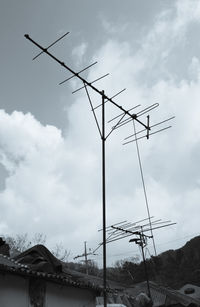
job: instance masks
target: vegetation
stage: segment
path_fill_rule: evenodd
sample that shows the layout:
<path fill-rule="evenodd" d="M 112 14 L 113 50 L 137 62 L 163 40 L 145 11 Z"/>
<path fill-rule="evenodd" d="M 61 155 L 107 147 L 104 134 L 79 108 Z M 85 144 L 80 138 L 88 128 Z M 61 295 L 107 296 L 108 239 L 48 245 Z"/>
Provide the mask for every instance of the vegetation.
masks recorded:
<path fill-rule="evenodd" d="M 152 257 L 146 260 L 147 267 L 149 279 L 158 283 L 165 286 L 169 286 L 175 289 L 179 289 L 181 287 L 185 284 L 190 283 L 200 286 L 200 236 L 194 238 L 185 244 L 182 248 L 175 250 L 169 250 L 155 257 Z M 144 267 L 143 262 L 139 263 L 132 262 L 126 261 L 122 261 L 121 264 L 114 268 L 109 269 L 108 274 L 108 278 L 127 284 L 131 284 L 141 282 L 146 279 L 144 272 Z"/>
<path fill-rule="evenodd" d="M 190 283 L 200 286 L 200 236 L 199 236 L 192 239 L 181 248 L 176 250 L 169 250 L 155 257 L 153 256 L 146 261 L 149 279 L 156 282 L 161 285 L 169 286 L 177 290 L 185 284 Z M 140 262 L 135 258 L 130 261 L 123 260 L 116 262 L 115 266 L 107 269 L 107 278 L 128 285 L 144 281 L 146 278 L 144 271 L 144 266 L 143 262 Z M 27 234 L 4 238 L 10 246 L 11 250 L 11 256 L 15 256 L 16 254 L 24 251 L 37 244 L 45 244 L 47 237 L 37 232 L 30 241 Z M 61 243 L 55 246 L 51 251 L 56 257 L 66 263 L 66 266 L 71 269 L 84 273 L 86 272 L 86 266 L 84 262 L 80 263 L 67 262 L 70 252 L 64 248 Z M 98 268 L 97 264 L 93 260 L 88 260 L 87 269 L 89 274 L 101 277 L 103 275 L 102 270 Z"/>
<path fill-rule="evenodd" d="M 145 261 L 146 263 L 148 272 L 149 280 L 154 281 L 159 284 L 164 286 L 168 286 L 172 288 L 177 289 L 181 288 L 184 284 L 191 283 L 200 286 L 200 236 L 194 238 L 185 244 L 182 248 L 175 250 L 169 250 L 155 257 L 153 256 Z M 129 285 L 147 280 L 144 271 L 144 266 L 143 262 L 138 263 L 138 259 L 131 259 L 131 261 L 123 261 L 123 260 L 116 262 L 115 266 L 107 269 L 107 278 L 114 281 Z M 102 277 L 102 271 L 96 266 L 91 267 L 91 271 L 89 268 L 89 274 L 95 275 L 101 277 Z M 71 263 L 70 265 L 72 269 L 77 270 L 81 272 L 85 272 L 85 268 L 84 264 L 75 264 Z"/>
<path fill-rule="evenodd" d="M 11 257 L 13 257 L 35 245 L 40 244 L 45 245 L 46 241 L 46 236 L 40 233 L 36 233 L 32 238 L 29 238 L 27 233 L 23 234 L 19 234 L 15 236 L 6 236 L 4 237 L 5 241 L 9 244 L 10 248 L 10 253 Z M 66 249 L 65 249 L 62 243 L 58 243 L 52 248 L 51 252 L 55 257 L 62 261 L 68 261 L 68 260 L 70 253 L 71 252 Z"/>

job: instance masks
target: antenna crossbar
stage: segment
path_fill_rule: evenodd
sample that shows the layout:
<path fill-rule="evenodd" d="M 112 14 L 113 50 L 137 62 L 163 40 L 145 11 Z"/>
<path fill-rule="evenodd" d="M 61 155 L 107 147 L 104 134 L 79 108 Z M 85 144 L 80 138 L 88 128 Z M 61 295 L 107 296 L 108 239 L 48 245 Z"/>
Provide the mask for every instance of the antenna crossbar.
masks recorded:
<path fill-rule="evenodd" d="M 154 104 L 153 104 L 150 106 L 142 110 L 135 114 L 138 118 L 139 117 L 150 111 L 159 106 L 159 105 L 160 104 L 156 103 Z M 132 119 L 128 118 L 124 119 L 124 120 L 120 122 L 120 124 L 114 126 L 113 129 L 117 129 L 123 126 L 132 121 Z M 148 128 L 144 129 L 148 131 L 151 130 L 151 127 L 149 127 L 149 119 L 148 117 L 148 122 L 146 126 L 147 127 L 149 128 L 147 129 Z"/>
<path fill-rule="evenodd" d="M 124 113 L 122 113 L 116 116 L 107 122 L 109 123 L 122 116 Z M 139 104 L 129 109 L 128 111 L 131 111 L 136 108 L 142 105 Z M 145 130 L 146 130 L 146 129 L 145 128 Z"/>
<path fill-rule="evenodd" d="M 46 50 L 53 46 L 54 45 L 63 38 L 70 33 L 68 32 L 66 33 L 59 38 L 48 46 L 49 47 L 45 48 Z M 44 50 L 42 51 L 33 58 L 32 60 L 34 60 L 39 57 L 43 52 L 44 54 Z"/>
<path fill-rule="evenodd" d="M 154 103 L 156 104 L 153 104 L 138 112 L 137 115 L 138 117 L 143 115 L 148 112 L 158 107 L 159 105 L 159 103 Z"/>
<path fill-rule="evenodd" d="M 111 97 L 112 100 L 114 98 L 126 90 L 126 88 L 123 89 Z M 96 108 L 95 106 L 93 110 L 95 110 L 103 105 L 101 104 L 97 105 Z M 105 104 L 107 101 L 108 100 L 105 100 Z M 122 113 L 122 115 L 123 115 L 123 114 Z"/>
<path fill-rule="evenodd" d="M 133 142 L 138 140 L 141 139 L 145 138 L 147 136 L 145 135 L 143 136 L 142 136 L 138 138 L 136 138 L 130 141 L 126 142 L 125 142 L 121 145 L 126 145 Z M 168 129 L 172 127 L 173 126 L 168 126 L 164 128 L 151 133 L 149 133 L 149 135 L 153 135 Z"/>
<path fill-rule="evenodd" d="M 104 78 L 110 74 L 108 73 L 96 79 L 89 83 L 91 85 L 96 82 Z M 86 88 L 84 87 L 89 85 L 85 83 L 83 84 L 85 85 L 73 91 L 72 94 L 73 94 L 84 88 Z"/>
<path fill-rule="evenodd" d="M 76 74 L 79 74 L 83 72 L 89 68 L 95 65 L 96 63 L 97 65 L 97 61 L 93 63 L 83 69 Z M 66 82 L 75 77 L 75 75 L 72 75 L 72 76 L 66 79 L 59 83 L 59 85 L 61 85 Z"/>
<path fill-rule="evenodd" d="M 144 218 L 146 219 L 142 219 L 135 222 L 131 222 L 123 221 L 119 223 L 113 224 L 109 226 L 107 226 L 108 231 L 109 230 L 112 230 L 112 226 L 117 226 L 115 225 L 123 224 L 119 226 L 122 227 L 129 225 L 128 224 L 134 225 L 133 224 L 137 225 L 136 224 L 143 222 L 147 220 L 149 220 L 149 218 Z M 153 219 L 154 217 L 155 216 L 151 216 L 150 219 Z M 125 226 L 124 224 L 125 222 Z"/>
<path fill-rule="evenodd" d="M 121 223 L 112 225 L 107 229 L 108 238 L 107 236 L 106 243 L 110 243 L 133 235 L 139 235 L 139 234 L 153 230 L 158 229 L 169 226 L 171 226 L 177 224 L 170 221 L 171 220 L 163 221 L 160 219 L 156 219 L 158 220 L 151 221 L 151 223 L 147 223 L 142 225 L 137 225 L 136 226 L 137 222 L 124 223 L 120 224 Z M 145 219 L 141 221 L 144 221 L 148 219 Z"/>
<path fill-rule="evenodd" d="M 132 114 L 121 106 L 119 105 L 105 94 L 103 91 L 101 91 L 98 89 L 96 87 L 86 80 L 76 72 L 73 70 L 62 61 L 60 60 L 48 51 L 47 48 L 42 47 L 42 46 L 35 41 L 27 34 L 24 34 L 25 38 L 32 42 L 35 45 L 45 53 L 48 55 L 63 67 L 66 69 L 83 82 L 83 83 L 91 88 L 105 99 L 112 103 L 114 105 L 131 118 L 135 120 L 147 129 L 149 130 L 150 128 L 138 119 L 136 114 Z"/>

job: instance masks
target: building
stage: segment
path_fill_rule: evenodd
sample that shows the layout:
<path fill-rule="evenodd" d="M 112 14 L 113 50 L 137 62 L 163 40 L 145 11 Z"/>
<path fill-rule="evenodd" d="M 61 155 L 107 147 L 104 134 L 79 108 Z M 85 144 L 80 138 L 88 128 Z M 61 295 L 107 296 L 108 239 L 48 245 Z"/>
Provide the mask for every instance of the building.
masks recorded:
<path fill-rule="evenodd" d="M 49 257 L 48 261 L 40 254 L 45 252 L 45 246 L 38 246 L 20 255 L 21 262 L 17 259 L 12 259 L 8 256 L 0 254 L 0 306 L 3 307 L 56 307 L 54 306 L 64 307 L 68 306 L 75 307 L 85 306 L 90 307 L 96 306 L 96 298 L 100 293 L 100 289 L 92 285 L 75 281 L 69 275 L 65 274 L 60 271 L 60 266 L 57 266 L 59 260 L 51 262 L 51 254 L 47 249 L 47 257 Z M 27 262 L 29 257 L 29 264 L 21 263 L 23 260 Z M 52 259 L 56 258 L 52 254 Z"/>
<path fill-rule="evenodd" d="M 103 292 L 102 279 L 96 276 L 92 276 L 71 270 L 63 263 L 51 254 L 51 253 L 44 245 L 37 245 L 13 258 L 9 258 L 9 249 L 3 240 L 0 243 L 0 307 L 88 307 L 102 305 L 103 301 Z M 150 282 L 150 288 L 152 303 L 148 301 L 146 281 L 144 282 L 127 287 L 119 283 L 107 280 L 107 304 L 122 304 L 127 307 L 162 307 L 166 306 L 183 307 L 200 307 L 200 299 L 191 295 L 184 294 L 185 288 L 178 291 L 157 285 L 156 283 Z M 187 288 L 191 288 L 190 284 Z"/>

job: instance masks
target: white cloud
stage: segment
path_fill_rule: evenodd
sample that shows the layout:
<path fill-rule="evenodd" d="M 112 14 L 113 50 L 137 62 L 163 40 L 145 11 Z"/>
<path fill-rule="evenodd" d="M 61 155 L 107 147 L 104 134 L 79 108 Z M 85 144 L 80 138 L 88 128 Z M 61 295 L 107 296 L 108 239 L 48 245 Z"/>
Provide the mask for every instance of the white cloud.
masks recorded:
<path fill-rule="evenodd" d="M 196 222 L 196 217 L 199 212 L 197 201 L 198 197 L 194 197 L 192 207 L 188 203 L 189 199 L 188 195 L 198 195 L 198 183 L 200 179 L 197 169 L 200 137 L 199 130 L 199 100 L 200 96 L 199 87 L 199 59 L 191 54 L 187 60 L 189 64 L 186 68 L 185 78 L 181 75 L 177 77 L 177 66 L 185 61 L 184 54 L 179 54 L 178 49 L 183 47 L 188 38 L 189 29 L 194 22 L 199 23 L 199 3 L 193 0 L 191 5 L 188 1 L 175 3 L 174 8 L 164 12 L 160 15 L 146 37 L 142 38 L 143 43 L 137 51 L 133 50 L 130 43 L 122 43 L 113 38 L 106 43 L 94 57 L 101 60 L 102 66 L 90 73 L 89 78 L 91 79 L 108 71 L 111 72 L 111 76 L 101 83 L 100 88 L 105 88 L 107 93 L 112 91 L 111 96 L 128 84 L 128 91 L 115 100 L 127 108 L 135 104 L 141 103 L 144 107 L 156 102 L 160 102 L 160 108 L 151 113 L 151 122 L 155 123 L 172 115 L 176 116 L 172 129 L 151 138 L 147 143 L 141 142 L 141 152 L 150 204 L 150 210 L 153 215 L 164 220 L 169 219 L 179 223 L 174 230 L 162 231 L 156 235 L 157 244 L 173 240 L 175 232 L 177 239 L 185 236 L 190 228 L 190 233 L 198 232 L 197 222 L 191 223 L 192 218 Z M 109 223 L 125 219 L 137 220 L 145 215 L 145 203 L 138 171 L 137 159 L 131 146 L 120 148 L 120 140 L 127 134 L 127 130 L 119 131 L 108 142 L 107 164 L 108 170 L 108 219 Z M 172 57 L 176 59 L 178 65 L 169 65 Z M 108 108 L 108 113 L 115 115 L 120 112 Z M 127 247 L 127 242 L 119 245 L 119 249 Z M 78 101 L 76 108 L 81 113 L 81 105 Z M 188 208 L 193 208 L 190 212 L 188 217 Z M 192 74 L 192 79 L 187 76 Z M 131 126 L 128 133 L 131 134 Z M 78 123 L 82 122 L 80 117 Z M 164 245 L 160 245 L 161 250 Z"/>
<path fill-rule="evenodd" d="M 82 221 L 87 224 L 90 219 L 89 213 L 96 211 L 91 205 L 93 199 L 95 204 L 96 202 L 92 193 L 88 200 L 91 188 L 88 182 L 83 180 L 86 176 L 94 171 L 96 162 L 88 152 L 83 152 L 78 149 L 71 152 L 60 131 L 55 127 L 49 126 L 42 126 L 32 115 L 14 112 L 9 116 L 5 111 L 1 110 L 0 133 L 1 162 L 9 172 L 9 176 L 6 179 L 6 185 L 5 190 L 0 193 L 1 211 L 1 221 L 7 221 L 0 225 L 2 230 L 8 233 L 17 233 L 26 232 L 33 233 L 37 231 L 47 234 L 55 244 L 57 237 L 65 234 L 65 244 L 74 240 L 73 233 L 80 232 L 83 226 Z M 80 161 L 80 154 L 82 158 Z"/>
<path fill-rule="evenodd" d="M 75 63 L 78 65 L 82 64 L 84 56 L 88 47 L 87 43 L 83 42 L 81 44 L 75 47 L 72 51 L 72 55 L 73 55 L 75 59 Z"/>
<path fill-rule="evenodd" d="M 116 27 L 116 24 L 113 23 L 105 19 L 104 16 L 101 15 L 100 18 L 102 22 L 102 25 L 105 31 L 109 34 L 114 35 L 112 34 L 117 34 L 125 32 L 128 26 L 126 23 L 122 25 L 119 26 L 121 27 Z"/>
<path fill-rule="evenodd" d="M 176 1 L 173 7 L 158 16 L 148 33 L 141 38 L 141 46 L 137 49 L 133 49 L 131 41 L 121 42 L 116 38 L 117 32 L 112 29 L 112 38 L 94 54 L 94 60 L 100 60 L 102 65 L 95 66 L 88 76 L 89 81 L 109 72 L 111 76 L 99 82 L 97 86 L 111 96 L 126 86 L 128 90 L 116 98 L 116 102 L 127 108 L 139 104 L 145 107 L 156 102 L 160 102 L 160 108 L 153 111 L 150 118 L 152 124 L 171 115 L 176 116 L 172 129 L 140 142 L 141 153 L 151 214 L 157 218 L 170 219 L 179 223 L 173 230 L 161 231 L 155 235 L 160 250 L 166 247 L 160 244 L 174 239 L 174 234 L 179 238 L 187 234 L 198 232 L 198 206 L 200 178 L 197 167 L 200 148 L 199 120 L 200 108 L 199 59 L 196 54 L 191 54 L 188 58 L 187 76 L 177 76 L 177 66 L 186 60 L 178 51 L 188 39 L 188 29 L 193 22 L 199 23 L 199 1 Z M 55 241 L 63 241 L 75 254 L 79 253 L 83 241 L 87 240 L 90 247 L 95 247 L 101 238 L 97 231 L 101 224 L 101 141 L 84 92 L 79 93 L 75 103 L 68 108 L 69 125 L 64 137 L 56 127 L 42 125 L 30 114 L 24 114 L 16 111 L 10 115 L 1 109 L 0 116 L 0 156 L 1 162 L 9 173 L 6 179 L 6 187 L 0 194 L 1 212 L 0 231 L 9 233 L 30 232 L 43 232 L 50 238 L 48 243 L 55 245 Z M 134 222 L 147 216 L 134 144 L 125 146 L 121 145 L 123 138 L 134 131 L 130 125 L 114 132 L 107 142 L 107 211 L 108 225 L 126 219 Z M 127 240 L 108 247 L 108 252 L 112 254 L 124 250 L 128 250 Z M 82 62 L 87 46 L 84 42 L 74 50 L 73 54 Z M 107 103 L 107 120 L 118 114 L 118 110 Z M 102 102 L 96 94 L 90 93 L 95 105 Z M 172 65 L 172 57 L 178 65 Z M 101 114 L 98 110 L 99 121 Z"/>
<path fill-rule="evenodd" d="M 177 17 L 175 25 L 175 29 L 178 31 L 182 28 L 186 29 L 189 23 L 199 22 L 200 14 L 200 4 L 198 0 L 190 0 L 192 1 L 184 0 L 179 0 L 176 2 L 177 12 Z"/>
<path fill-rule="evenodd" d="M 192 56 L 191 64 L 189 66 L 188 71 L 189 69 L 190 78 L 191 80 L 195 80 L 195 81 L 200 78 L 200 62 L 198 58 L 194 56 L 193 58 Z"/>

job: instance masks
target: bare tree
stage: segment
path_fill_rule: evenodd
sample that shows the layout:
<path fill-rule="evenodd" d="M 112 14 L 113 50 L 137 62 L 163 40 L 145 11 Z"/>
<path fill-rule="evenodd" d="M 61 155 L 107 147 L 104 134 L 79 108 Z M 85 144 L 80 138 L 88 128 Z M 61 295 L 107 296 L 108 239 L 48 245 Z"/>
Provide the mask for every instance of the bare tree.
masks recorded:
<path fill-rule="evenodd" d="M 19 234 L 14 237 L 8 236 L 5 237 L 6 243 L 8 243 L 10 247 L 10 252 L 11 256 L 14 256 L 26 250 L 31 247 L 31 242 L 32 241 L 28 240 L 28 236 L 27 233 L 25 234 Z"/>
<path fill-rule="evenodd" d="M 64 248 L 63 244 L 61 243 L 57 243 L 59 244 L 56 244 L 54 248 L 51 251 L 54 256 L 64 262 L 67 262 L 70 254 L 71 252 Z"/>
<path fill-rule="evenodd" d="M 41 233 L 35 233 L 32 239 L 32 245 L 40 244 L 44 245 L 46 242 L 46 235 L 45 235 Z"/>
<path fill-rule="evenodd" d="M 45 235 L 41 233 L 35 233 L 33 237 L 30 240 L 27 233 L 24 234 L 18 234 L 15 236 L 5 236 L 4 239 L 9 245 L 10 247 L 10 254 L 11 256 L 15 256 L 28 249 L 35 245 L 40 244 L 45 245 L 46 241 L 46 235 Z M 55 246 L 51 251 L 53 255 L 62 261 L 67 261 L 71 252 L 66 249 L 65 249 L 62 243 L 59 243 L 55 245 Z"/>

